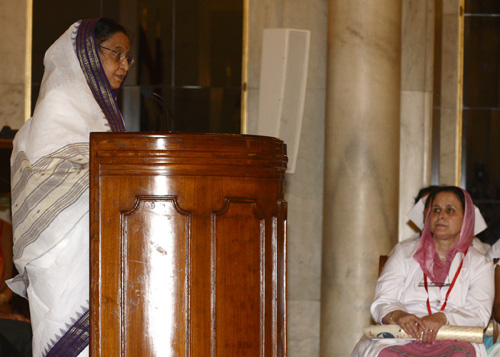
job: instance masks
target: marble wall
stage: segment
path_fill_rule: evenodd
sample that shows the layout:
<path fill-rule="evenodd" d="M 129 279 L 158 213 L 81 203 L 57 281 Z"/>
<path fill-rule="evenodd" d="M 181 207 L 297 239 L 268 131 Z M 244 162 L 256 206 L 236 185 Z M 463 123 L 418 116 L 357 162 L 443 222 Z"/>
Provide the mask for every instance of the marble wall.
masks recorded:
<path fill-rule="evenodd" d="M 413 205 L 413 199 L 420 188 L 433 184 L 461 185 L 462 103 L 463 31 L 463 0 L 403 0 L 403 6 L 401 102 L 400 192 L 399 219 L 399 241 L 413 235 L 414 230 L 408 223 L 406 215 Z M 432 173 L 433 163 L 436 173 Z"/>
<path fill-rule="evenodd" d="M 414 204 L 414 199 L 421 188 L 431 184 L 432 154 L 432 118 L 433 96 L 434 32 L 435 0 L 403 0 L 402 5 L 401 94 L 400 170 L 399 213 L 399 241 L 406 239 L 415 233 L 414 229 L 408 223 L 406 216 Z"/>
<path fill-rule="evenodd" d="M 14 129 L 20 128 L 29 115 L 30 111 L 31 65 L 31 0 L 21 0 L 13 1 L 9 0 L 0 2 L 0 32 L 2 35 L 0 38 L 0 57 L 2 60 L 0 64 L 0 128 L 7 125 Z"/>
<path fill-rule="evenodd" d="M 285 197 L 288 202 L 288 244 L 287 248 L 288 260 L 288 357 L 319 356 L 321 256 L 322 233 L 324 142 L 326 50 L 327 0 L 253 0 L 248 2 L 248 90 L 247 133 L 256 133 L 260 79 L 262 36 L 264 28 L 288 28 L 309 30 L 311 34 L 308 75 L 304 113 L 299 150 L 295 173 L 286 175 L 285 190 Z"/>

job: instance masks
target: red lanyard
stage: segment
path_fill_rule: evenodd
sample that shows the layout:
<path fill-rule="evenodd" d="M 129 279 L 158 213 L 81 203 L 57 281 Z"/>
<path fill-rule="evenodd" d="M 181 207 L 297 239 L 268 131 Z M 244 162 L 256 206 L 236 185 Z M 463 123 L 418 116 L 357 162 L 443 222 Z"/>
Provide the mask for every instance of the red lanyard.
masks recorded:
<path fill-rule="evenodd" d="M 446 294 L 445 300 L 443 305 L 441 306 L 440 311 L 443 311 L 445 308 L 450 294 L 460 273 L 463 263 L 466 253 L 467 255 L 468 248 L 465 252 L 461 262 L 450 285 Z M 425 289 L 428 295 L 427 302 L 427 307 L 429 315 L 433 314 L 432 313 L 429 300 L 428 286 L 427 281 L 427 276 L 424 271 L 424 283 Z"/>

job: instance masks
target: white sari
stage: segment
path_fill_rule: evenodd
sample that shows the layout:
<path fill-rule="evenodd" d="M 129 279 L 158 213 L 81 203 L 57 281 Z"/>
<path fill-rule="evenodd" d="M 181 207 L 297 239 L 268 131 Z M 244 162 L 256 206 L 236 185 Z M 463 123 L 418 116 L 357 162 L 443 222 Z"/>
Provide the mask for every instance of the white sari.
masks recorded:
<path fill-rule="evenodd" d="M 108 82 L 102 80 L 104 73 L 98 59 L 93 33 L 96 20 L 83 20 L 74 24 L 49 48 L 44 58 L 45 71 L 37 104 L 32 118 L 28 120 L 15 137 L 11 160 L 12 172 L 12 205 L 14 240 L 14 259 L 19 275 L 7 282 L 13 291 L 28 298 L 33 332 L 33 356 L 63 355 L 67 356 L 88 355 L 89 329 L 89 209 L 88 169 L 89 165 L 89 133 L 96 131 L 123 131 L 123 122 Z M 100 69 L 90 85 L 88 75 Z"/>

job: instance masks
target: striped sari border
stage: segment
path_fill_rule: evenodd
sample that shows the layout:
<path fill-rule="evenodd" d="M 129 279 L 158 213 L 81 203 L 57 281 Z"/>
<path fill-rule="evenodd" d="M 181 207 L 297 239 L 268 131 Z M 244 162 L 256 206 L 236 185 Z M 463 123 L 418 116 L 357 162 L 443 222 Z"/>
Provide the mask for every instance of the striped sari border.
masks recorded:
<path fill-rule="evenodd" d="M 88 188 L 89 182 L 88 158 L 89 148 L 88 142 L 79 144 L 71 144 L 40 160 L 31 166 L 24 152 L 19 152 L 15 159 L 12 172 L 12 219 L 15 234 L 14 257 L 20 257 L 27 246 L 36 241 L 41 234 L 54 220 L 59 214 L 77 201 Z"/>
<path fill-rule="evenodd" d="M 81 21 L 76 39 L 76 50 L 80 65 L 95 99 L 103 111 L 113 132 L 120 132 L 125 131 L 124 123 L 117 102 L 105 73 L 101 64 L 95 39 L 94 32 L 96 24 L 99 19 L 85 19 Z"/>
<path fill-rule="evenodd" d="M 66 324 L 66 330 L 61 330 L 62 336 L 56 336 L 56 340 L 51 340 L 52 346 L 48 347 L 44 355 L 48 357 L 69 357 L 78 356 L 89 344 L 90 337 L 89 332 L 89 310 L 87 307 L 82 314 L 75 319 L 72 319 L 70 324 Z"/>

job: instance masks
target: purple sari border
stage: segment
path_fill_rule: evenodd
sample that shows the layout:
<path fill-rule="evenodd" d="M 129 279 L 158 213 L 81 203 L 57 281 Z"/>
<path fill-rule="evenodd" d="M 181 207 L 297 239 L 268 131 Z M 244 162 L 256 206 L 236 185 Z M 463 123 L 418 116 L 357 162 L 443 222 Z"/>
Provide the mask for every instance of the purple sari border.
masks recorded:
<path fill-rule="evenodd" d="M 103 111 L 112 131 L 116 132 L 125 131 L 124 123 L 115 97 L 100 61 L 94 34 L 95 27 L 98 19 L 85 19 L 81 21 L 76 38 L 76 50 L 80 65 L 95 99 Z"/>
<path fill-rule="evenodd" d="M 48 351 L 46 351 L 45 356 L 52 357 L 62 356 L 69 357 L 78 356 L 89 344 L 90 337 L 89 332 L 89 309 L 87 308 L 84 312 L 72 325 L 68 325 L 68 329 Z"/>

